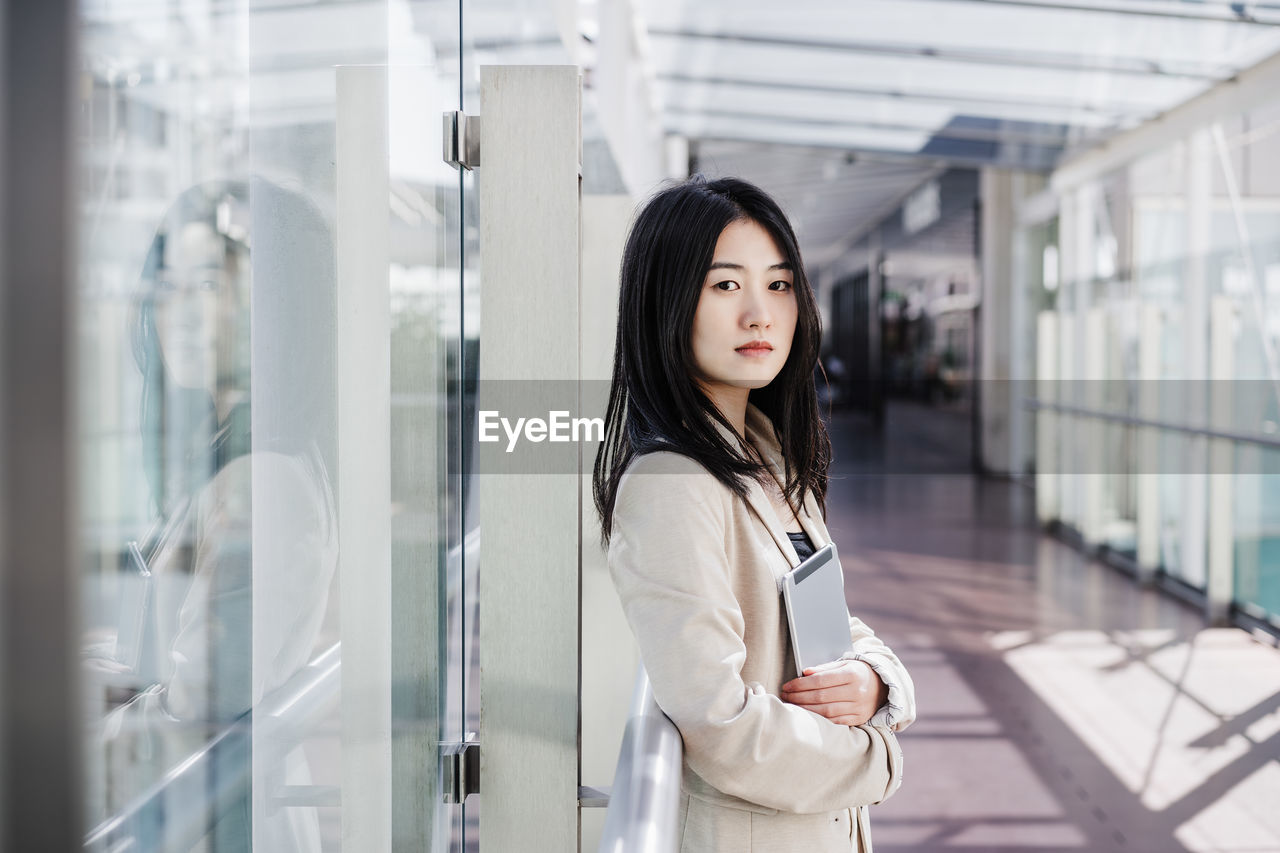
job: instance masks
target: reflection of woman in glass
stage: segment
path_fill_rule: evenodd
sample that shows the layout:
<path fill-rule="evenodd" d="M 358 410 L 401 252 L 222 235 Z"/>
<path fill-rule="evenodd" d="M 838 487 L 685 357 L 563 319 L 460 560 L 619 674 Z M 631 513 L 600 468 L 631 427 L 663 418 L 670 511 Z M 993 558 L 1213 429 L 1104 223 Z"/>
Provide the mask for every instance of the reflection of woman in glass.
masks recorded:
<path fill-rule="evenodd" d="M 862 851 L 870 848 L 866 806 L 887 798 L 900 785 L 902 762 L 894 733 L 915 718 L 912 681 L 894 654 L 858 618 L 850 618 L 850 649 L 840 660 L 797 674 L 778 584 L 784 573 L 831 540 L 824 523 L 829 443 L 817 409 L 813 377 L 821 326 L 791 227 L 774 201 L 754 186 L 731 178 L 710 182 L 697 178 L 661 191 L 638 213 L 624 251 L 615 364 L 604 442 L 595 463 L 595 496 L 609 543 L 609 565 L 659 704 L 680 730 L 684 744 L 680 831 L 683 851 Z"/>
<path fill-rule="evenodd" d="M 135 739 L 120 738 L 110 764 L 110 796 L 114 809 L 155 779 L 149 777 L 186 758 L 280 687 L 314 656 L 337 556 L 336 518 L 328 471 L 333 432 L 332 343 L 333 258 L 327 228 L 317 211 L 302 198 L 262 181 L 252 182 L 255 223 L 250 229 L 248 184 L 220 183 L 193 187 L 173 203 L 150 249 L 135 306 L 132 347 L 143 376 L 141 415 L 145 472 L 158 510 L 158 524 L 131 552 L 136 572 L 148 574 L 155 586 L 141 639 L 138 672 L 156 680 L 108 723 L 108 736 L 130 727 Z M 317 850 L 320 844 L 314 809 L 272 806 L 256 771 L 251 802 L 248 752 L 241 761 L 215 770 L 215 774 L 243 774 L 242 794 L 218 816 L 211 833 L 215 849 Z M 301 750 L 287 750 L 267 775 L 278 785 L 310 784 Z M 254 325 L 268 334 L 250 366 L 250 233 L 260 242 L 254 248 Z M 209 792 L 227 779 L 209 779 Z"/>

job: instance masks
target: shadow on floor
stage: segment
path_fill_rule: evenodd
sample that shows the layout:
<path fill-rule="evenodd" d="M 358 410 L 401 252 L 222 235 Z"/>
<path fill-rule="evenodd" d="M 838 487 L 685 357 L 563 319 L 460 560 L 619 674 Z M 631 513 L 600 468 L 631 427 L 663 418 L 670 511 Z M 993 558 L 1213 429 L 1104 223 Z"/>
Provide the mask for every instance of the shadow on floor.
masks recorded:
<path fill-rule="evenodd" d="M 841 546 L 851 610 L 872 625 L 910 666 L 917 688 L 920 720 L 901 736 L 908 766 L 902 791 L 871 812 L 877 851 L 1095 851 L 1280 850 L 1280 653 L 1235 629 L 1207 629 L 1197 610 L 1146 589 L 1040 532 L 1034 519 L 1034 493 L 1022 485 L 978 478 L 970 473 L 967 423 L 919 406 L 890 406 L 883 436 L 857 415 L 837 414 L 831 424 L 835 457 L 828 501 L 828 526 Z"/>

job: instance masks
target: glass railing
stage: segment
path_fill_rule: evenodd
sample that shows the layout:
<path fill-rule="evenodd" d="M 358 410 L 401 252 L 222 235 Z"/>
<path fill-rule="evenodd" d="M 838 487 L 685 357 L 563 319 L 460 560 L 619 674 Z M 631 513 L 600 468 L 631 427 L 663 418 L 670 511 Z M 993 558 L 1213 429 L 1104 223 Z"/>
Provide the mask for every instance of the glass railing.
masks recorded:
<path fill-rule="evenodd" d="M 186 851 L 195 848 L 248 793 L 252 783 L 249 755 L 256 750 L 255 760 L 270 766 L 282 765 L 337 708 L 340 696 L 340 644 L 336 644 L 293 675 L 288 682 L 175 766 L 116 814 L 89 831 L 84 848 L 95 853 L 132 849 L 155 851 Z M 274 808 L 338 806 L 340 795 L 337 786 L 280 785 L 269 795 Z"/>
<path fill-rule="evenodd" d="M 1155 397 L 1181 397 L 1176 406 L 1158 406 L 1150 416 L 1137 407 L 1103 408 L 1031 397 L 1024 404 L 1039 415 L 1038 429 L 1055 431 L 1062 443 L 1056 459 L 1041 459 L 1038 469 L 1070 482 L 1061 484 L 1061 493 L 1080 492 L 1085 510 L 1065 523 L 1077 527 L 1088 545 L 1101 547 L 1140 570 L 1175 579 L 1182 588 L 1226 602 L 1232 611 L 1280 631 L 1280 436 L 1269 421 L 1254 423 L 1225 413 L 1224 397 L 1259 399 L 1270 393 L 1269 383 L 1224 379 L 1213 383 L 1099 381 L 1091 384 L 1133 385 L 1133 400 L 1155 391 Z M 1189 514 L 1196 505 L 1186 499 L 1192 489 L 1203 493 L 1195 519 Z M 1199 538 L 1185 536 L 1188 523 L 1201 526 Z M 1103 487 L 1090 490 L 1089 481 L 1102 477 Z M 1088 395 L 1070 392 L 1061 396 L 1075 400 Z M 1059 388 L 1092 383 L 1063 382 Z M 1106 452 L 1113 445 L 1123 446 L 1120 452 Z M 1202 552 L 1198 557 L 1187 550 L 1191 546 Z"/>

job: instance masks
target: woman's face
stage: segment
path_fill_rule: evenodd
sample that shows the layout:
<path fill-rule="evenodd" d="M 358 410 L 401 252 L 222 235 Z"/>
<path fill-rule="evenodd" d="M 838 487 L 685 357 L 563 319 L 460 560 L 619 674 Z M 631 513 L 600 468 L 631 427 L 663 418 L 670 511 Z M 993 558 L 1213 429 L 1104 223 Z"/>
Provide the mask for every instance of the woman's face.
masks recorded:
<path fill-rule="evenodd" d="M 738 220 L 727 225 L 718 238 L 711 267 L 704 279 L 693 322 L 692 351 L 698 373 L 697 383 L 718 405 L 724 396 L 745 398 L 751 389 L 762 388 L 775 378 L 787 360 L 797 322 L 798 310 L 794 287 L 794 270 L 769 232 L 752 220 Z"/>
<path fill-rule="evenodd" d="M 226 331 L 234 328 L 235 287 L 238 259 L 226 251 L 226 240 L 205 222 L 190 222 L 173 228 L 166 246 L 165 266 L 160 270 L 155 295 L 155 320 L 161 354 L 168 374 L 172 380 L 185 387 L 214 390 L 218 379 L 219 351 L 232 344 Z"/>

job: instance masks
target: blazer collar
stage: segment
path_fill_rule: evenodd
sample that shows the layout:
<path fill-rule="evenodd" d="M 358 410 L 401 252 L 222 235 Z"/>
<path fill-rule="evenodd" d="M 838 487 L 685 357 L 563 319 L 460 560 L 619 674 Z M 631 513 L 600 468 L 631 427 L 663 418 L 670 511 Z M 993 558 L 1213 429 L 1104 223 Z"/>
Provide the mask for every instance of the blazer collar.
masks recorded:
<path fill-rule="evenodd" d="M 746 438 L 759 452 L 774 479 L 780 484 L 785 484 L 785 468 L 781 447 L 774 428 L 767 416 L 752 404 L 748 404 L 745 417 Z M 762 484 L 751 478 L 748 482 L 747 503 L 769 533 L 792 567 L 799 566 L 800 559 Z M 803 505 L 796 514 L 800 524 L 817 550 L 829 542 L 829 535 L 821 519 L 821 513 L 812 494 L 807 494 Z M 741 447 L 743 442 L 734 432 L 713 419 L 712 422 L 730 444 Z"/>

